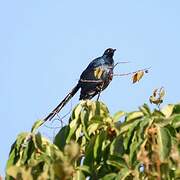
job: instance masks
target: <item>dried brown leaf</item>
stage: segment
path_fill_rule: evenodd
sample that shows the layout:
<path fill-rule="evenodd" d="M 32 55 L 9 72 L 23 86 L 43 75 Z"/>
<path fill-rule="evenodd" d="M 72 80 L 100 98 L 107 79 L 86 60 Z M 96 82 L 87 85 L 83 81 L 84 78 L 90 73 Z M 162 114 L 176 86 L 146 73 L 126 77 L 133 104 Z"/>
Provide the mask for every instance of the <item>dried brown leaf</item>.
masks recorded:
<path fill-rule="evenodd" d="M 133 83 L 135 83 L 139 81 L 144 75 L 144 71 L 139 71 L 135 73 L 134 73 L 132 77 Z"/>

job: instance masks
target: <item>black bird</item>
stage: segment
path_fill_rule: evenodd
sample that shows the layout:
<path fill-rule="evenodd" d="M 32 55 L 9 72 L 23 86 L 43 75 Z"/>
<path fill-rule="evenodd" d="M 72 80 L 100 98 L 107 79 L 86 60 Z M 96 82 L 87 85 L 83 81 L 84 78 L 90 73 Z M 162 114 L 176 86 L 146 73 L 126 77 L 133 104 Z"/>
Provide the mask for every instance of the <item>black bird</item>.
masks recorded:
<path fill-rule="evenodd" d="M 79 80 L 77 84 L 71 91 L 60 103 L 45 119 L 44 117 L 44 121 L 51 120 L 66 104 L 77 92 L 81 87 L 80 97 L 79 100 L 91 99 L 98 94 L 98 99 L 101 92 L 102 91 L 108 86 L 111 81 L 113 77 L 113 73 L 114 63 L 113 56 L 116 49 L 109 48 L 107 49 L 106 49 L 102 56 L 97 58 L 93 60 L 92 61 L 82 73 Z"/>

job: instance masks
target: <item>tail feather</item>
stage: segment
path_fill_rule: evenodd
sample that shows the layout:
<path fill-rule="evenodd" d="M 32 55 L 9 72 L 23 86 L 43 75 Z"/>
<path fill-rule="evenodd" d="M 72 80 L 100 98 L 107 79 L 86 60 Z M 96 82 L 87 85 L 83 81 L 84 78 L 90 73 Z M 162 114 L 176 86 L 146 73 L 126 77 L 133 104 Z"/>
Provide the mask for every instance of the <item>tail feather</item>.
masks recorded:
<path fill-rule="evenodd" d="M 70 91 L 71 92 L 67 94 L 67 95 L 59 104 L 48 116 L 44 118 L 44 122 L 48 120 L 50 121 L 53 117 L 59 113 L 61 109 L 65 106 L 72 97 L 76 94 L 80 87 L 79 83 Z"/>

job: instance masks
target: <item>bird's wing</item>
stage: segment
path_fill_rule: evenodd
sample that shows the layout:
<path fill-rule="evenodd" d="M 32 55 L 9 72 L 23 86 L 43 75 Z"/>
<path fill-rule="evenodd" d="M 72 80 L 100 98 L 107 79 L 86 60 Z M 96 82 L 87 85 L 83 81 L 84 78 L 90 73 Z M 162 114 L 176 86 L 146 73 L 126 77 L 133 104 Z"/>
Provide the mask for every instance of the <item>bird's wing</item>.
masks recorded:
<path fill-rule="evenodd" d="M 102 65 L 105 63 L 104 59 L 102 57 L 99 57 L 95 59 L 91 61 L 92 62 L 88 65 L 86 69 L 92 69 Z"/>
<path fill-rule="evenodd" d="M 105 63 L 103 58 L 101 57 L 97 57 L 99 58 L 94 59 L 87 67 L 82 73 L 80 77 L 80 79 L 93 80 L 98 79 L 100 79 L 96 77 L 96 73 L 99 68 Z"/>

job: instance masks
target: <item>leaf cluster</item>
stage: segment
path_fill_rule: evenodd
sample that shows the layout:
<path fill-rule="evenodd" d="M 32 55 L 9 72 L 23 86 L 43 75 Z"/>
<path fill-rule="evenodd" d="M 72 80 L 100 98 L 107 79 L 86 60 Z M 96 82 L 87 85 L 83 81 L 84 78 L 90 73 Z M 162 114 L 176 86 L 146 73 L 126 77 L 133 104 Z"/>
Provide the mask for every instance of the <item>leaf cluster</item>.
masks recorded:
<path fill-rule="evenodd" d="M 103 102 L 86 100 L 88 101 L 81 101 L 74 109 L 70 117 L 68 125 L 62 127 L 55 137 L 53 143 L 40 135 L 42 134 L 36 132 L 37 128 L 41 123 L 41 121 L 36 122 L 30 133 L 21 133 L 12 146 L 7 164 L 6 179 L 13 179 L 84 179 L 88 178 L 94 180 L 98 179 L 107 180 L 132 179 L 176 179 L 180 178 L 180 104 L 173 105 L 171 104 L 160 110 L 155 109 L 152 112 L 146 103 L 136 111 L 128 113 L 123 111 L 119 111 L 115 115 L 111 116 L 108 109 Z"/>

